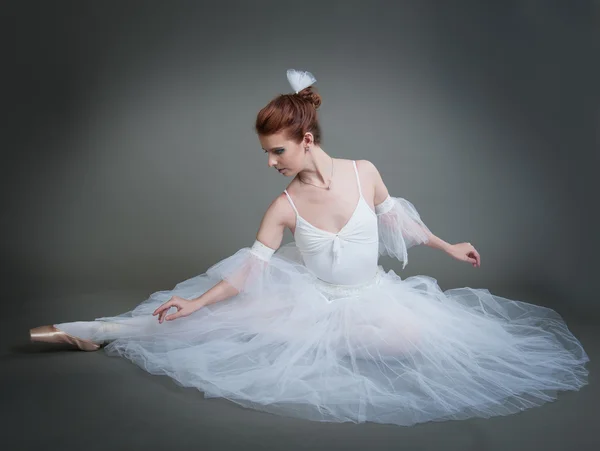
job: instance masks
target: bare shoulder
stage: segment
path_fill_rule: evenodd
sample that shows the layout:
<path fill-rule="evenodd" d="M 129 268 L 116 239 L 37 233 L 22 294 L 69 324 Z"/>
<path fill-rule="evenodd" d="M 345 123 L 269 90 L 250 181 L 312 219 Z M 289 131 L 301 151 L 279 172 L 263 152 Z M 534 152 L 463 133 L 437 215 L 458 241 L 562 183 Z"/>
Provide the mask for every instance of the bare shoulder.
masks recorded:
<path fill-rule="evenodd" d="M 273 225 L 277 225 L 286 226 L 293 222 L 295 218 L 295 213 L 288 200 L 284 192 L 282 192 L 277 197 L 272 200 L 265 213 L 263 219 L 263 223 L 269 223 Z"/>
<path fill-rule="evenodd" d="M 278 249 L 281 244 L 285 227 L 290 227 L 296 215 L 285 197 L 285 193 L 280 193 L 271 203 L 267 209 L 261 221 L 257 234 L 256 239 L 272 249 Z"/>
<path fill-rule="evenodd" d="M 369 160 L 364 159 L 362 160 L 356 160 L 357 169 L 361 175 L 364 174 L 364 176 L 370 180 L 375 183 L 377 181 L 381 178 L 379 171 L 375 165 Z"/>
<path fill-rule="evenodd" d="M 377 205 L 383 201 L 389 194 L 381 175 L 376 166 L 369 160 L 356 160 L 357 167 L 360 177 L 364 179 L 372 194 L 373 198 L 373 204 Z"/>

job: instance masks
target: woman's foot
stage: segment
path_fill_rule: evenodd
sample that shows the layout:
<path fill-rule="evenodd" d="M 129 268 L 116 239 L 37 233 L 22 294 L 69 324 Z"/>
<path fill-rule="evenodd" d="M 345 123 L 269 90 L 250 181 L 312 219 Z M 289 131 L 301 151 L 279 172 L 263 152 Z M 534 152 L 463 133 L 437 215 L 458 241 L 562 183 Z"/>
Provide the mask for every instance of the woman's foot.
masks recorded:
<path fill-rule="evenodd" d="M 52 325 L 46 325 L 30 329 L 30 341 L 32 342 L 59 343 L 68 344 L 84 351 L 95 351 L 101 348 L 102 344 L 95 343 L 89 340 L 85 340 L 68 334 Z"/>

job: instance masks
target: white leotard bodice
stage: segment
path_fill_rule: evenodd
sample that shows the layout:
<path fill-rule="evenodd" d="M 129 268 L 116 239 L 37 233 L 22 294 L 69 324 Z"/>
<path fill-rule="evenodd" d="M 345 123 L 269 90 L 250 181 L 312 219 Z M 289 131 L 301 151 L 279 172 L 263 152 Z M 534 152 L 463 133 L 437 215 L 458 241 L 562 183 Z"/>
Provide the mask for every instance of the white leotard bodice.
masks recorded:
<path fill-rule="evenodd" d="M 303 258 L 305 266 L 318 278 L 331 284 L 348 285 L 356 285 L 371 281 L 378 271 L 378 228 L 377 217 L 364 198 L 361 189 L 356 162 L 353 161 L 359 192 L 359 200 L 351 217 L 341 230 L 337 233 L 330 232 L 316 227 L 301 217 L 289 193 L 284 191 L 296 215 L 296 223 L 294 235 L 296 246 Z"/>

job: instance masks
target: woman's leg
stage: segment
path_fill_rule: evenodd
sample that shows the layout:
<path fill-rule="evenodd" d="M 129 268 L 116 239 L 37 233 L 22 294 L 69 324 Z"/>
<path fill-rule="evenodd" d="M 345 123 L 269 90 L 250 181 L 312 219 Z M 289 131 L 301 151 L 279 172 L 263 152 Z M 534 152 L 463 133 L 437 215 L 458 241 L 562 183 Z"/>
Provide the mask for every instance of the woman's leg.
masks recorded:
<path fill-rule="evenodd" d="M 144 315 L 135 317 L 110 320 L 79 321 L 54 324 L 56 328 L 63 331 L 72 336 L 97 343 L 108 342 L 120 338 L 132 337 L 151 333 L 158 330 L 159 323 L 157 317 L 150 315 Z"/>

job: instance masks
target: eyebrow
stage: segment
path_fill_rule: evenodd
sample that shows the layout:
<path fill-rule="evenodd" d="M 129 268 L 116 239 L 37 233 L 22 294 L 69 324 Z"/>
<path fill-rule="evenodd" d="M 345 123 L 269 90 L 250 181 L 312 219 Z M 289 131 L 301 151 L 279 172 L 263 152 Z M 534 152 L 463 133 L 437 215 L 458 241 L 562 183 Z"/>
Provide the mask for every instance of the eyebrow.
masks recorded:
<path fill-rule="evenodd" d="M 273 147 L 268 150 L 272 151 L 283 147 L 284 146 L 275 146 L 277 147 Z M 263 148 L 261 148 L 264 150 L 267 150 Z"/>

